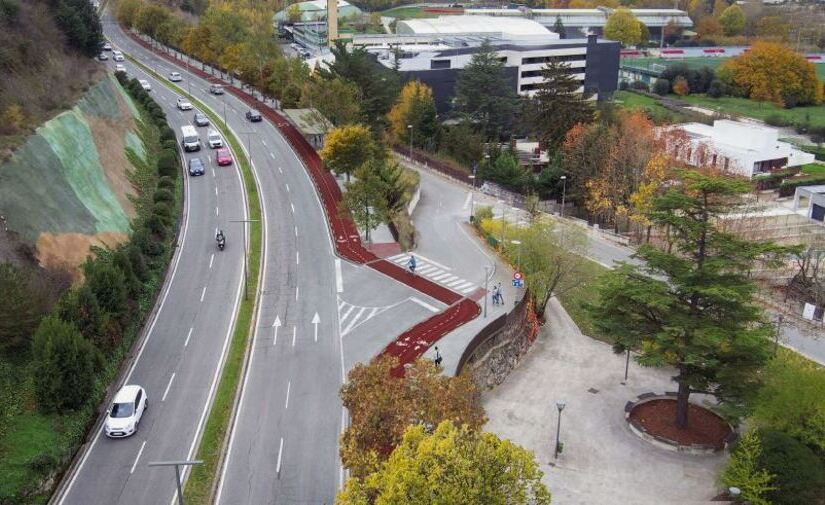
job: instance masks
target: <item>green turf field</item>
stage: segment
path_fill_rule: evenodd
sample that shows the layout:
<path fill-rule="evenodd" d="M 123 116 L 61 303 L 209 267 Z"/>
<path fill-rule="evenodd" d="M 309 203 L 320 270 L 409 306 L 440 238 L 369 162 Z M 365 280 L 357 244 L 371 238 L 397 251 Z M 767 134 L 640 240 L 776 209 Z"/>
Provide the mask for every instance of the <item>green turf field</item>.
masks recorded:
<path fill-rule="evenodd" d="M 623 58 L 621 61 L 621 67 L 627 67 L 649 69 L 655 64 L 666 66 L 679 63 L 685 64 L 692 69 L 698 69 L 706 66 L 715 69 L 730 58 L 726 57 L 693 57 L 689 58 L 671 59 L 655 58 Z M 825 81 L 825 64 L 814 64 L 817 75 L 821 81 Z"/>

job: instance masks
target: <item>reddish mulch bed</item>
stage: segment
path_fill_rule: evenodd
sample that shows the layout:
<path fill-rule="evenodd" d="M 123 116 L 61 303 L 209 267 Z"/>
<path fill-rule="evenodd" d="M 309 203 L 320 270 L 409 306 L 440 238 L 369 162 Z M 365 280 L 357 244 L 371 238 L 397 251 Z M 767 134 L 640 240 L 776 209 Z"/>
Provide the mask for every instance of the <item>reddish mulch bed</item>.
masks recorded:
<path fill-rule="evenodd" d="M 649 434 L 677 442 L 681 445 L 699 444 L 713 446 L 719 449 L 723 448 L 725 439 L 731 432 L 729 425 L 719 417 L 707 409 L 690 403 L 688 414 L 688 429 L 680 429 L 675 426 L 674 422 L 676 411 L 676 399 L 657 399 L 637 406 L 630 412 L 630 420 L 638 426 L 642 426 Z"/>

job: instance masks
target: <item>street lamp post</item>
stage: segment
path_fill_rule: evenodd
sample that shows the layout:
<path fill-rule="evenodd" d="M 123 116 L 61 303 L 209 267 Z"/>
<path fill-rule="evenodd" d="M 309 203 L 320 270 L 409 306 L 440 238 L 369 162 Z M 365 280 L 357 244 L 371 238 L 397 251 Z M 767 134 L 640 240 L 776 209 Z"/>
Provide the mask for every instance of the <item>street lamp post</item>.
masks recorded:
<path fill-rule="evenodd" d="M 564 215 L 565 200 L 566 192 L 566 177 L 567 176 L 563 175 L 559 178 L 562 180 L 563 184 L 563 191 L 561 209 L 560 214 L 562 218 Z"/>
<path fill-rule="evenodd" d="M 413 125 L 408 123 L 407 127 L 409 131 L 410 145 L 409 149 L 409 153 L 410 161 L 414 160 L 413 159 Z"/>
<path fill-rule="evenodd" d="M 247 300 L 248 298 L 248 257 L 247 234 L 245 229 L 244 231 L 244 255 L 243 259 L 244 281 L 244 299 Z M 228 222 L 235 223 L 242 223 L 246 224 L 254 222 L 258 222 L 258 220 L 231 220 Z"/>
<path fill-rule="evenodd" d="M 203 460 L 193 460 L 191 461 L 167 461 L 151 462 L 147 465 L 151 467 L 158 466 L 174 466 L 175 470 L 177 493 L 177 500 L 179 505 L 184 505 L 184 499 L 181 484 L 181 473 L 180 466 L 190 466 L 203 464 Z"/>
<path fill-rule="evenodd" d="M 474 195 L 475 189 L 476 171 L 478 167 L 474 166 L 472 175 L 469 176 L 472 182 L 471 199 L 471 204 L 470 221 L 473 222 L 474 220 Z"/>
<path fill-rule="evenodd" d="M 630 352 L 630 348 L 626 348 L 626 362 L 625 366 L 624 381 L 621 383 L 624 385 L 626 384 L 628 377 L 629 368 Z"/>
<path fill-rule="evenodd" d="M 566 405 L 564 401 L 557 401 L 556 406 L 558 411 L 557 428 L 555 449 L 554 456 L 555 459 L 558 459 L 558 456 L 561 451 L 560 443 L 560 426 L 561 414 Z"/>
<path fill-rule="evenodd" d="M 517 269 L 519 272 L 521 271 L 520 264 L 521 246 L 522 242 L 518 240 L 510 240 L 510 243 L 517 246 Z"/>

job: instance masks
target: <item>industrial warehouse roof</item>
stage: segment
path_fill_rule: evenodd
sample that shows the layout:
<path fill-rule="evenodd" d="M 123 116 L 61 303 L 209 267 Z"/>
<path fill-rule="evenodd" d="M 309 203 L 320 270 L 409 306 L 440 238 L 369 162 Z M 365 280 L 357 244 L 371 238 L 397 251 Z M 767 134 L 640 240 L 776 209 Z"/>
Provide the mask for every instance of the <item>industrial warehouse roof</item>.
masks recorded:
<path fill-rule="evenodd" d="M 552 32 L 538 22 L 523 18 L 506 18 L 482 16 L 463 16 L 442 16 L 430 19 L 414 19 L 398 21 L 396 29 L 396 33 L 400 35 L 441 35 L 474 34 L 496 34 L 509 39 L 529 38 L 540 37 L 552 39 L 557 39 L 558 35 Z"/>
<path fill-rule="evenodd" d="M 603 27 L 613 10 L 605 7 L 592 9 L 466 9 L 464 14 L 474 16 L 490 16 L 511 18 L 530 18 L 544 25 L 552 26 L 558 16 L 561 20 L 565 27 L 588 28 Z M 687 12 L 675 9 L 630 9 L 635 17 L 649 27 L 662 27 L 672 22 L 681 27 L 691 27 L 693 24 Z"/>

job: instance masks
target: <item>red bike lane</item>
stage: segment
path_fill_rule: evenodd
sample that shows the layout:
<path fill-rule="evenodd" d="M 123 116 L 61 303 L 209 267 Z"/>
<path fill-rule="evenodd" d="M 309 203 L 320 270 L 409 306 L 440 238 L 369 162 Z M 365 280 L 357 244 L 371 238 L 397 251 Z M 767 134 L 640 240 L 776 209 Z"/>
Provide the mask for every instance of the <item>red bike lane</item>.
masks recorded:
<path fill-rule="evenodd" d="M 202 70 L 188 65 L 187 70 L 211 82 L 224 85 L 225 89 L 251 107 L 261 112 L 280 132 L 293 148 L 307 171 L 317 191 L 325 213 L 337 255 L 352 262 L 369 267 L 447 305 L 447 309 L 413 326 L 402 333 L 381 352 L 399 358 L 399 365 L 393 371 L 393 375 L 403 375 L 404 365 L 413 362 L 446 334 L 478 316 L 482 310 L 477 303 L 423 277 L 411 274 L 407 270 L 372 253 L 363 246 L 357 228 L 348 213 L 340 213 L 341 191 L 333 175 L 324 167 L 323 162 L 317 152 L 293 125 L 281 115 L 269 107 L 265 106 L 251 95 L 233 85 L 229 85 Z M 169 54 L 154 48 L 129 30 L 124 30 L 134 41 L 155 54 L 178 66 L 183 67 L 181 62 Z"/>

